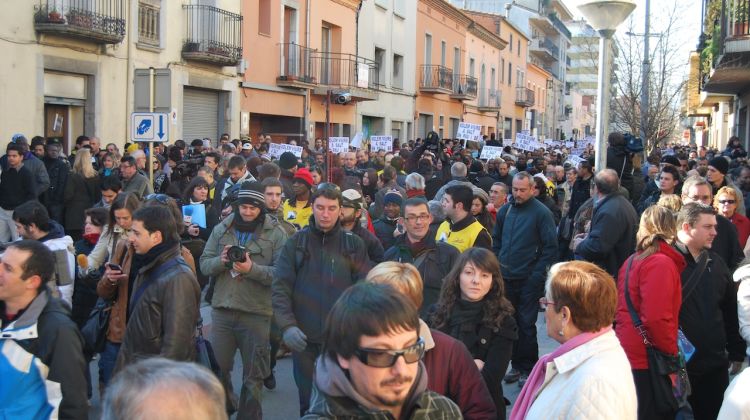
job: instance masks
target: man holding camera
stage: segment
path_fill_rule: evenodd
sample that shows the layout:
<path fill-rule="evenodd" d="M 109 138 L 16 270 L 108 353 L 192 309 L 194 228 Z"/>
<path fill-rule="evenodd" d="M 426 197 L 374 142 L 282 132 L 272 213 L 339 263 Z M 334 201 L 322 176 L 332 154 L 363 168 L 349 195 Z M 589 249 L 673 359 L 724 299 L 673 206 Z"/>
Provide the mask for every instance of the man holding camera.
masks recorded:
<path fill-rule="evenodd" d="M 230 411 L 237 410 L 239 419 L 248 418 L 262 418 L 261 403 L 263 380 L 270 375 L 269 334 L 272 313 L 271 302 L 271 287 L 274 262 L 288 236 L 275 219 L 266 214 L 264 187 L 257 181 L 246 181 L 241 186 L 233 213 L 216 226 L 212 232 L 200 260 L 202 273 L 215 278 L 215 290 L 211 301 L 213 326 L 211 338 L 217 361 L 221 368 L 223 384 L 227 392 Z M 238 401 L 232 390 L 231 375 L 234 357 L 239 348 L 243 362 L 243 384 L 241 393 Z"/>

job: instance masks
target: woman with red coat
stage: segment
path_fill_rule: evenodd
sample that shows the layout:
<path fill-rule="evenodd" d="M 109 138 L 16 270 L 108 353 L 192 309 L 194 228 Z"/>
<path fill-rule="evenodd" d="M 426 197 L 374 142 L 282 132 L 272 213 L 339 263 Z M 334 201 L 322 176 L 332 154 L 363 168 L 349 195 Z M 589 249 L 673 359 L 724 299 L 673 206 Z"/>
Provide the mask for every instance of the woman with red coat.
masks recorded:
<path fill-rule="evenodd" d="M 642 215 L 637 236 L 636 253 L 631 257 L 632 261 L 628 276 L 628 292 L 634 308 L 654 346 L 660 351 L 674 355 L 678 353 L 677 340 L 682 293 L 680 275 L 686 264 L 681 254 L 672 247 L 676 237 L 676 221 L 671 211 L 661 206 L 650 206 Z M 625 275 L 630 258 L 620 268 L 618 279 L 618 300 L 615 331 L 631 365 L 638 398 L 638 419 L 674 419 L 676 413 L 657 412 L 653 398 L 654 393 L 651 385 L 645 344 L 633 324 L 625 298 Z"/>
<path fill-rule="evenodd" d="M 738 206 L 742 201 L 742 197 L 738 197 L 737 189 L 728 186 L 724 186 L 719 189 L 714 199 L 713 206 L 717 213 L 730 220 L 737 230 L 740 246 L 744 249 L 750 235 L 750 219 L 737 212 Z"/>

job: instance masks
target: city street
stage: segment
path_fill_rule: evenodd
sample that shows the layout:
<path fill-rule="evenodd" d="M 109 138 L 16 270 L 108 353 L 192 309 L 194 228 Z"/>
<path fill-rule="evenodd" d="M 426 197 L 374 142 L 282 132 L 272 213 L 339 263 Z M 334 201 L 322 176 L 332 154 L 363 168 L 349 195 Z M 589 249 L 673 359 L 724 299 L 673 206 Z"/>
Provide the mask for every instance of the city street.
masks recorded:
<path fill-rule="evenodd" d="M 285 420 L 297 418 L 299 408 L 297 396 L 297 390 L 292 375 L 292 362 L 291 357 L 286 357 L 277 361 L 275 373 L 277 381 L 277 388 L 271 391 L 264 389 L 263 403 L 264 419 L 271 420 Z M 546 335 L 543 313 L 539 313 L 537 324 L 539 345 L 541 354 L 547 354 L 556 348 L 557 344 Z M 91 401 L 92 409 L 90 419 L 99 419 L 100 403 L 96 387 L 97 381 L 97 360 L 91 363 L 90 368 L 95 390 Z M 238 352 L 235 359 L 235 364 L 232 375 L 234 390 L 241 390 L 241 383 L 242 371 Z M 510 385 L 503 383 L 505 397 L 514 403 L 521 389 L 516 382 Z M 201 309 L 201 313 L 204 320 L 204 335 L 209 336 L 211 321 L 211 308 L 205 304 Z"/>

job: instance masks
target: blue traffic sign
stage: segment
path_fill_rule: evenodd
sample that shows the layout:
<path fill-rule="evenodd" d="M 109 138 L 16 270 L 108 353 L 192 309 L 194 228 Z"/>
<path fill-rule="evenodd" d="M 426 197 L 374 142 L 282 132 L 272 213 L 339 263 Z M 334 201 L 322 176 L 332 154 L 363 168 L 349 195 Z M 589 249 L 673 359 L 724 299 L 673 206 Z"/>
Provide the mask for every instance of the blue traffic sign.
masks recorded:
<path fill-rule="evenodd" d="M 132 113 L 131 118 L 131 140 L 135 142 L 166 142 L 169 138 L 169 116 L 165 113 Z"/>

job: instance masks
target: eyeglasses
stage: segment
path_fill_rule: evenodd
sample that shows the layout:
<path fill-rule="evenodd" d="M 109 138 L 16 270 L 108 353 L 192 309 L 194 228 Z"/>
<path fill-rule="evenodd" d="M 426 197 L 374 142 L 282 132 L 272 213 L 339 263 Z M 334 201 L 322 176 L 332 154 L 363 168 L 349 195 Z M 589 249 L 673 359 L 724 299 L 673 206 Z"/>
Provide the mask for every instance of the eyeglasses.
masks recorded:
<path fill-rule="evenodd" d="M 153 200 L 157 201 L 162 204 L 166 205 L 168 204 L 171 197 L 165 194 L 150 194 L 145 197 L 145 201 Z"/>
<path fill-rule="evenodd" d="M 555 305 L 555 302 L 549 300 L 545 297 L 543 297 L 539 299 L 539 303 L 540 307 L 542 310 L 546 310 L 548 305 Z"/>
<path fill-rule="evenodd" d="M 358 348 L 353 352 L 363 364 L 372 367 L 385 368 L 393 366 L 399 357 L 403 356 L 405 362 L 409 364 L 417 362 L 423 357 L 425 350 L 425 343 L 420 336 L 416 344 L 401 350 L 392 350 L 376 349 Z"/>
<path fill-rule="evenodd" d="M 407 216 L 403 219 L 411 223 L 418 222 L 426 221 L 429 219 L 430 215 L 419 215 L 415 216 Z"/>
<path fill-rule="evenodd" d="M 719 203 L 723 205 L 726 204 L 735 204 L 736 202 L 736 200 L 726 199 L 728 200 L 718 200 Z"/>

